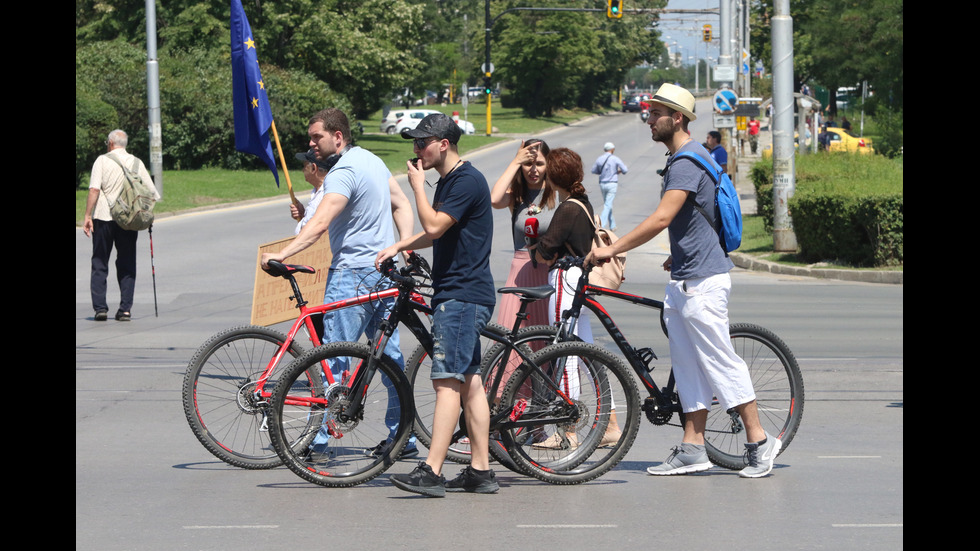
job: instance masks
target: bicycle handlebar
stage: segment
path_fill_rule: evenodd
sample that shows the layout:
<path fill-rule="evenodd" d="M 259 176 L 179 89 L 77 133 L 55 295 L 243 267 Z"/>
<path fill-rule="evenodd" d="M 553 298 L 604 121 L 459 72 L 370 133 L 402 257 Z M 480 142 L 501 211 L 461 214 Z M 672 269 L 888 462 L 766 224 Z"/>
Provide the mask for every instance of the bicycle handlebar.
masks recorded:
<path fill-rule="evenodd" d="M 583 271 L 583 275 L 587 275 L 593 269 L 594 265 L 592 264 L 585 264 L 584 257 L 565 256 L 559 259 L 554 263 L 553 267 L 565 270 L 575 267 L 581 268 Z"/>

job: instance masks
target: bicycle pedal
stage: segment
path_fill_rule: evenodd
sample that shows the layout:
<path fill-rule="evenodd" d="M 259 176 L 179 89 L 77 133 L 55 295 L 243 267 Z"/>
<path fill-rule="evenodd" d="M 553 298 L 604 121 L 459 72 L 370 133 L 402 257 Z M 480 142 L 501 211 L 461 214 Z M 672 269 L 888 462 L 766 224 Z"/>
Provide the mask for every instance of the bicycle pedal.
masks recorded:
<path fill-rule="evenodd" d="M 510 421 L 517 421 L 523 414 L 526 409 L 527 405 L 527 400 L 521 399 L 514 406 L 509 416 Z"/>

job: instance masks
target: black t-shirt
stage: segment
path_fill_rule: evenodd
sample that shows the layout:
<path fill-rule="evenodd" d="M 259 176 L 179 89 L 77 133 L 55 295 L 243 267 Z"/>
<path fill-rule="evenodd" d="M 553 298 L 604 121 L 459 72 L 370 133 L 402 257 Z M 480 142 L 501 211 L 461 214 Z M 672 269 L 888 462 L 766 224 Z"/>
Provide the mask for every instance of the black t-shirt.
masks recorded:
<path fill-rule="evenodd" d="M 433 199 L 433 208 L 437 211 L 450 215 L 456 222 L 439 238 L 433 241 L 433 261 L 432 272 L 434 294 L 432 304 L 451 299 L 494 307 L 496 301 L 495 290 L 489 263 L 493 231 L 492 209 L 488 184 L 484 176 L 466 161 L 438 182 Z"/>

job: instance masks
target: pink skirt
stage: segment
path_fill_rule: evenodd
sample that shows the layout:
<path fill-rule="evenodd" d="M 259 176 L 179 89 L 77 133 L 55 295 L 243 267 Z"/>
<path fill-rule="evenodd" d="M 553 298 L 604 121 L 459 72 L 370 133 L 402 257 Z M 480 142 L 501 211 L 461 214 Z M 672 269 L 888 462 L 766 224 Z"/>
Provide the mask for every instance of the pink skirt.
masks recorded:
<path fill-rule="evenodd" d="M 548 277 L 548 267 L 546 263 L 539 262 L 536 268 L 532 265 L 530 254 L 527 250 L 520 250 L 515 252 L 506 282 L 504 287 L 535 287 L 549 284 Z M 497 323 L 505 327 L 508 331 L 512 329 L 518 312 L 520 308 L 520 300 L 516 294 L 502 294 L 499 299 Z M 537 325 L 550 325 L 549 313 L 547 300 L 538 300 L 528 305 L 527 310 L 528 318 L 522 323 L 521 327 Z M 514 354 L 510 359 L 505 370 L 505 374 L 497 393 L 498 400 L 506 385 L 506 381 L 521 363 L 520 357 Z M 531 345 L 532 351 L 540 349 L 542 345 Z"/>

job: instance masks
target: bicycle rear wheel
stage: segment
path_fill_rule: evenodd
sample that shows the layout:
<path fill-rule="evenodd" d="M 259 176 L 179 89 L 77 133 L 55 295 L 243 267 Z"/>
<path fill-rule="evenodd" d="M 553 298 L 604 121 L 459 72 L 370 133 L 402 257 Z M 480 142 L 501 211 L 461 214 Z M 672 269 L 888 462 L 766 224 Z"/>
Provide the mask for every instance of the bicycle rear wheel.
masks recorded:
<path fill-rule="evenodd" d="M 406 374 L 412 386 L 416 407 L 414 426 L 415 433 L 418 439 L 424 446 L 429 447 L 431 442 L 431 426 L 435 403 L 435 393 L 428 381 L 431 370 L 431 360 L 420 345 L 411 356 L 406 367 Z M 488 393 L 488 401 L 492 410 L 499 404 L 501 396 L 510 376 L 520 364 L 520 360 L 510 361 L 504 356 L 510 346 L 484 337 L 483 342 L 484 354 L 481 363 L 481 374 Z M 551 326 L 531 326 L 520 330 L 514 340 L 515 345 L 524 346 L 523 351 L 528 355 L 553 342 L 558 328 Z M 520 472 L 497 436 L 490 438 L 489 449 L 492 458 L 508 469 Z M 471 453 L 468 439 L 461 439 L 451 444 L 446 458 L 458 463 L 466 464 L 470 462 Z M 510 333 L 507 329 L 495 323 L 489 323 L 486 329 L 502 337 Z M 502 372 L 495 390 L 493 386 L 498 372 Z"/>
<path fill-rule="evenodd" d="M 287 367 L 274 390 L 268 406 L 271 441 L 283 463 L 301 478 L 320 485 L 334 487 L 348 487 L 371 480 L 393 464 L 405 446 L 411 433 L 414 408 L 411 390 L 404 374 L 390 357 L 384 355 L 377 363 L 374 378 L 366 383 L 363 397 L 350 396 L 349 381 L 338 382 L 325 388 L 311 384 L 323 376 L 321 362 L 325 361 L 336 370 L 352 374 L 351 379 L 356 379 L 358 370 L 365 369 L 372 352 L 368 346 L 358 343 L 336 342 L 315 348 L 294 361 Z M 320 430 L 330 435 L 325 443 L 311 446 Z M 362 409 L 355 416 L 350 413 L 356 399 Z"/>
<path fill-rule="evenodd" d="M 804 397 L 804 386 L 801 372 L 794 355 L 783 341 L 768 329 L 752 324 L 733 324 L 730 329 L 731 341 L 736 352 L 747 364 L 755 392 L 760 421 L 766 433 L 783 441 L 780 453 L 786 450 L 798 430 L 803 415 Z M 746 465 L 744 455 L 745 431 L 740 418 L 734 410 L 724 411 L 719 408 L 712 408 L 709 412 L 705 433 L 706 449 L 709 459 L 717 465 L 731 469 L 743 469 Z"/>
<path fill-rule="evenodd" d="M 546 347 L 530 358 L 546 375 L 525 366 L 509 382 L 502 399 L 502 406 L 511 412 L 511 420 L 527 426 L 504 423 L 501 438 L 514 461 L 524 473 L 552 484 L 577 484 L 597 478 L 614 467 L 626 455 L 635 439 L 639 425 L 639 395 L 634 379 L 618 358 L 599 346 L 582 342 L 564 342 Z M 570 406 L 554 390 L 545 377 L 557 382 L 564 393 L 573 399 L 574 405 Z M 572 421 L 555 421 L 570 414 L 575 415 Z"/>
<path fill-rule="evenodd" d="M 267 429 L 267 418 L 260 405 L 268 396 L 282 367 L 303 352 L 302 348 L 293 343 L 265 384 L 263 395 L 256 395 L 256 387 L 270 363 L 286 339 L 285 335 L 273 330 L 256 326 L 244 326 L 227 330 L 212 337 L 198 349 L 188 364 L 182 387 L 182 399 L 185 416 L 194 434 L 209 452 L 228 464 L 247 469 L 266 469 L 279 466 L 281 461 L 271 445 Z"/>

